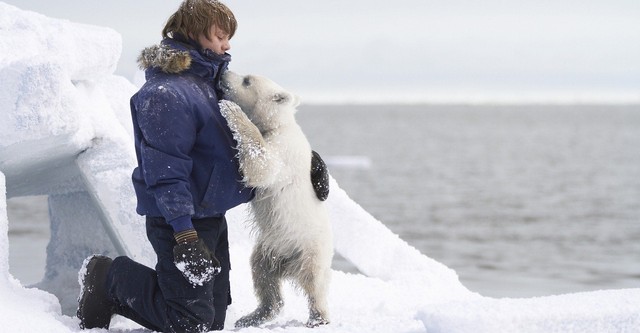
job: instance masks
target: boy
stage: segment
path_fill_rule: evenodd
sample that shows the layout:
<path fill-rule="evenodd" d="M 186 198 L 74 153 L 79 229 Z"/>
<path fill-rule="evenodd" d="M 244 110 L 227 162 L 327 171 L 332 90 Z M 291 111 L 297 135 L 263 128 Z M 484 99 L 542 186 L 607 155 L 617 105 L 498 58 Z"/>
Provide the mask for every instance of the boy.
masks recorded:
<path fill-rule="evenodd" d="M 252 190 L 243 186 L 234 149 L 235 143 L 225 121 L 219 113 L 218 101 L 222 96 L 218 82 L 231 58 L 226 52 L 238 25 L 233 14 L 222 2 L 206 0 L 185 0 L 167 22 L 162 32 L 162 44 L 144 49 L 138 60 L 146 75 L 147 83 L 130 99 L 138 165 L 133 172 L 132 178 L 137 198 L 137 213 L 146 216 L 147 235 L 158 258 L 155 271 L 124 256 L 113 259 L 101 256 L 93 256 L 84 261 L 83 289 L 79 302 L 78 316 L 82 328 L 108 328 L 112 315 L 120 314 L 152 330 L 162 332 L 204 332 L 223 328 L 229 298 L 229 257 L 225 211 L 248 201 L 254 196 Z"/>
<path fill-rule="evenodd" d="M 218 102 L 223 96 L 219 81 L 230 60 L 229 42 L 238 26 L 234 15 L 224 4 L 213 0 L 185 0 L 167 22 L 162 32 L 164 38 L 161 44 L 144 50 L 138 60 L 142 68 L 146 69 L 146 84 L 130 99 L 138 165 L 133 172 L 132 178 L 138 202 L 137 213 L 146 216 L 147 235 L 158 257 L 155 271 L 124 256 L 113 259 L 95 255 L 86 259 L 81 270 L 82 287 L 77 314 L 82 328 L 108 328 L 113 314 L 122 315 L 152 330 L 162 332 L 203 332 L 223 329 L 227 307 L 231 301 L 229 285 L 229 249 L 225 216 L 227 210 L 253 199 L 253 190 L 242 185 L 233 137 L 219 109 Z M 325 200 L 328 194 L 328 175 L 323 162 L 315 152 L 312 158 L 311 178 L 319 200 Z"/>

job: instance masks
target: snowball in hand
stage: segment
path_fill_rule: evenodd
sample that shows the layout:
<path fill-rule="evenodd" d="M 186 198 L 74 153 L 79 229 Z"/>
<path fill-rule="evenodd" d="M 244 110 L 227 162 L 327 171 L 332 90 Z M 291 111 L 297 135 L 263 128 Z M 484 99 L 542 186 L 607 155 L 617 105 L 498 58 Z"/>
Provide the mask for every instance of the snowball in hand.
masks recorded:
<path fill-rule="evenodd" d="M 174 263 L 183 276 L 194 286 L 201 286 L 210 281 L 221 271 L 220 263 L 206 246 L 202 240 L 200 239 L 195 242 L 177 244 L 174 248 Z"/>

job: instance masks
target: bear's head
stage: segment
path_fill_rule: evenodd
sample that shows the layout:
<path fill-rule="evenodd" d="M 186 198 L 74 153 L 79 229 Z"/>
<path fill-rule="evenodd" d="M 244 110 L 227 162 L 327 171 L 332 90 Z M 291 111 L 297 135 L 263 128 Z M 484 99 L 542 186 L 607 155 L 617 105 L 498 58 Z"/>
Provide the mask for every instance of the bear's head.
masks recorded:
<path fill-rule="evenodd" d="M 269 131 L 291 122 L 295 122 L 294 115 L 296 108 L 299 104 L 299 99 L 293 94 L 287 91 L 274 82 L 264 77 L 255 75 L 249 75 L 243 76 L 228 70 L 222 77 L 222 87 L 225 93 L 225 98 L 238 104 L 243 111 L 248 117 L 262 132 Z"/>

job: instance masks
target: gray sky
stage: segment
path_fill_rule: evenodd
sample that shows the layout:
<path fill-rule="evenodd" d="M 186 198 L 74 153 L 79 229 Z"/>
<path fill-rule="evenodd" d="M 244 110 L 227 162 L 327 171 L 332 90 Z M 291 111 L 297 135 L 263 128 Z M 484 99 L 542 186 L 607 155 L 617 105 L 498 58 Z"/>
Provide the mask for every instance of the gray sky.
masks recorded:
<path fill-rule="evenodd" d="M 636 0 L 485 0 L 481 1 L 469 0 L 335 0 L 313 1 L 287 0 L 227 0 L 226 4 L 233 10 L 239 22 L 239 29 L 232 41 L 232 71 L 265 75 L 301 96 L 304 101 L 376 101 L 510 101 L 514 100 L 571 101 L 625 100 L 640 101 L 640 1 Z M 133 80 L 136 70 L 135 59 L 142 47 L 158 42 L 164 22 L 181 1 L 123 0 L 10 0 L 4 2 L 53 17 L 114 28 L 123 36 L 123 53 L 117 73 Z"/>

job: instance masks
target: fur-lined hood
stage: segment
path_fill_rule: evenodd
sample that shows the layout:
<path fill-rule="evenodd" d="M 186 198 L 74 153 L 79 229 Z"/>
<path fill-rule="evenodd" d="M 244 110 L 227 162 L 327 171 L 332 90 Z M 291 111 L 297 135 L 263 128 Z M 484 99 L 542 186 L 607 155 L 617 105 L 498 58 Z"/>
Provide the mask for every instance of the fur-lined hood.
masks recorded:
<path fill-rule="evenodd" d="M 164 73 L 180 73 L 190 68 L 192 59 L 191 56 L 187 50 L 180 50 L 172 48 L 165 44 L 160 44 L 158 45 L 154 45 L 143 49 L 137 60 L 140 68 L 144 70 L 154 67 L 159 67 Z"/>
<path fill-rule="evenodd" d="M 163 40 L 160 44 L 151 46 L 143 49 L 137 60 L 140 68 L 144 70 L 158 70 L 165 73 L 174 74 L 178 74 L 188 71 L 199 76 L 207 78 L 212 78 L 217 76 L 219 72 L 224 72 L 231 59 L 230 54 L 219 55 L 210 50 L 200 50 L 194 45 L 178 40 L 168 38 Z"/>

